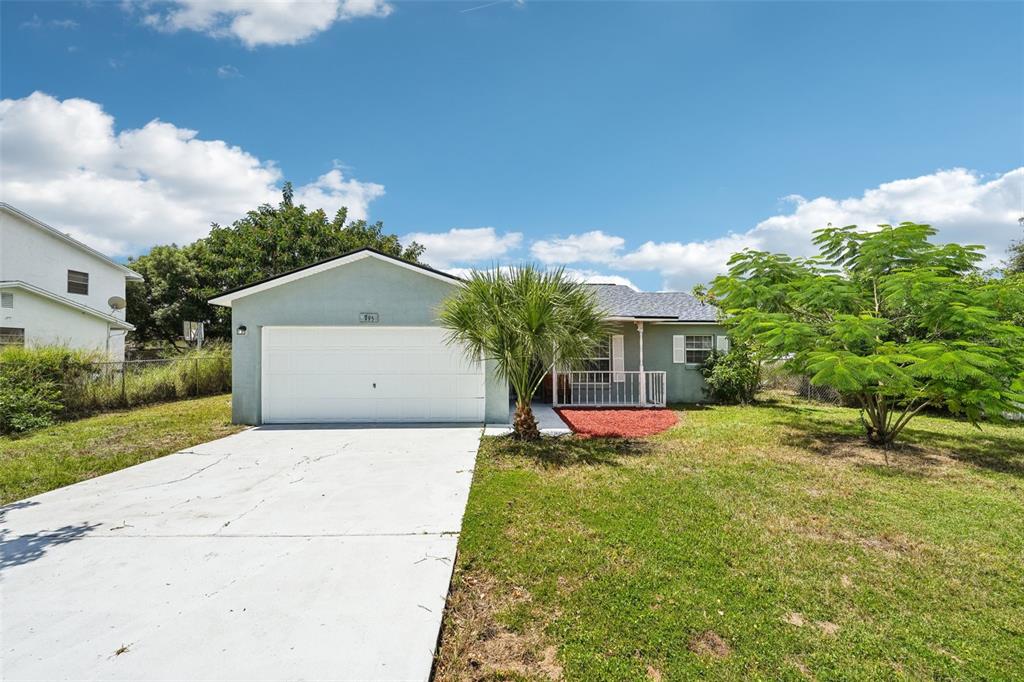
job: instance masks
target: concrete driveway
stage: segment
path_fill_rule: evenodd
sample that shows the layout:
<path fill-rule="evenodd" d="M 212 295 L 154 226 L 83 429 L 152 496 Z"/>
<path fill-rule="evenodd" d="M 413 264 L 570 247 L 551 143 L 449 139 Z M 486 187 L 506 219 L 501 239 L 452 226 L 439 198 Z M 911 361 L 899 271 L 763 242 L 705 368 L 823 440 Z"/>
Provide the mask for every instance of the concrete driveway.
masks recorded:
<path fill-rule="evenodd" d="M 0 679 L 253 680 L 426 679 L 429 675 L 478 446 L 481 427 L 381 428 L 263 427 L 0 508 Z"/>

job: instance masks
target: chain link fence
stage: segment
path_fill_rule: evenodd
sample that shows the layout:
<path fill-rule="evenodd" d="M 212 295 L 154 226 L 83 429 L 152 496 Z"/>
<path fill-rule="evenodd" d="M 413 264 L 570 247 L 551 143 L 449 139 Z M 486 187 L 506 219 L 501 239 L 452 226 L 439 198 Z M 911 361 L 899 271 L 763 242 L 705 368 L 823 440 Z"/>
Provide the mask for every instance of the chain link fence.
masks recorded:
<path fill-rule="evenodd" d="M 231 388 L 231 359 L 227 354 L 194 355 L 177 358 L 141 360 L 117 362 L 93 362 L 67 373 L 64 378 L 65 411 L 69 416 L 78 415 L 120 407 L 129 407 L 177 399 L 227 393 Z"/>
<path fill-rule="evenodd" d="M 99 412 L 192 397 L 221 394 L 231 391 L 231 356 L 228 347 L 212 347 L 169 358 L 115 362 L 98 359 L 89 353 L 56 347 L 6 349 L 0 354 L 0 433 L 21 432 L 48 425 L 57 421 L 78 418 Z"/>
<path fill-rule="evenodd" d="M 785 367 L 783 362 L 771 364 L 767 364 L 762 367 L 762 378 L 760 390 L 775 391 L 801 397 L 808 400 L 836 406 L 848 405 L 842 394 L 833 388 L 825 386 L 817 386 L 812 384 L 809 377 L 791 373 Z"/>

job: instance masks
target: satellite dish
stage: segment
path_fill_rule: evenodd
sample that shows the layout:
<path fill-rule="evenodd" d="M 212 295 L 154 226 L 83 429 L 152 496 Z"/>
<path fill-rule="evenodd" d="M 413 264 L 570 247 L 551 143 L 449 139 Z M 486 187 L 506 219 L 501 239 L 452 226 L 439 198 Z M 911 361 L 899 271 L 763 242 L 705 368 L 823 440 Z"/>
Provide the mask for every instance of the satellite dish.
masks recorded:
<path fill-rule="evenodd" d="M 125 308 L 127 304 L 125 299 L 119 296 L 113 296 L 108 299 L 108 306 L 113 310 L 121 310 Z"/>

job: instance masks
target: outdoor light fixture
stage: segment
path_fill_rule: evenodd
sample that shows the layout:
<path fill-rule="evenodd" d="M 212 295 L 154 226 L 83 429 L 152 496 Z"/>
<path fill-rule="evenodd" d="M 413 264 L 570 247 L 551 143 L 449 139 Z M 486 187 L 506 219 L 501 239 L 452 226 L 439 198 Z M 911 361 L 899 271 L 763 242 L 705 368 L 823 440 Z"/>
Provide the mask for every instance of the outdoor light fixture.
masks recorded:
<path fill-rule="evenodd" d="M 247 327 L 244 325 L 239 325 L 237 328 L 237 334 L 241 336 L 242 336 L 246 335 L 247 331 Z"/>

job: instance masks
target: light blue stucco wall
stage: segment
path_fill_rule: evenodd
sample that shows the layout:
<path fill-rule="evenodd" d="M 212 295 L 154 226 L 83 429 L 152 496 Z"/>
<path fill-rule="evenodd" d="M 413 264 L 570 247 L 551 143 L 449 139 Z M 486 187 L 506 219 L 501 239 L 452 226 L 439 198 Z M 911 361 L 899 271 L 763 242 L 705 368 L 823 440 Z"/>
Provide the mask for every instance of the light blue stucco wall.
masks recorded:
<path fill-rule="evenodd" d="M 677 335 L 711 335 L 715 337 L 726 334 L 725 327 L 715 324 L 670 324 L 645 322 L 644 327 L 644 371 L 666 371 L 667 399 L 669 403 L 688 403 L 705 402 L 709 400 L 705 392 L 706 383 L 701 375 L 699 366 L 674 363 L 672 336 Z M 613 333 L 624 335 L 624 359 L 626 371 L 637 371 L 639 367 L 639 336 L 635 322 L 630 322 L 615 323 Z"/>
<path fill-rule="evenodd" d="M 279 325 L 358 326 L 359 313 L 378 312 L 380 326 L 436 326 L 439 306 L 454 290 L 458 283 L 444 281 L 377 258 L 368 257 L 335 268 L 234 300 L 232 307 L 232 330 L 244 324 L 248 330 L 245 336 L 233 334 L 232 391 L 232 414 L 234 423 L 261 424 L 261 347 L 262 327 Z M 506 423 L 510 420 L 507 383 L 497 377 L 491 362 L 486 362 L 486 421 L 494 423 Z"/>

